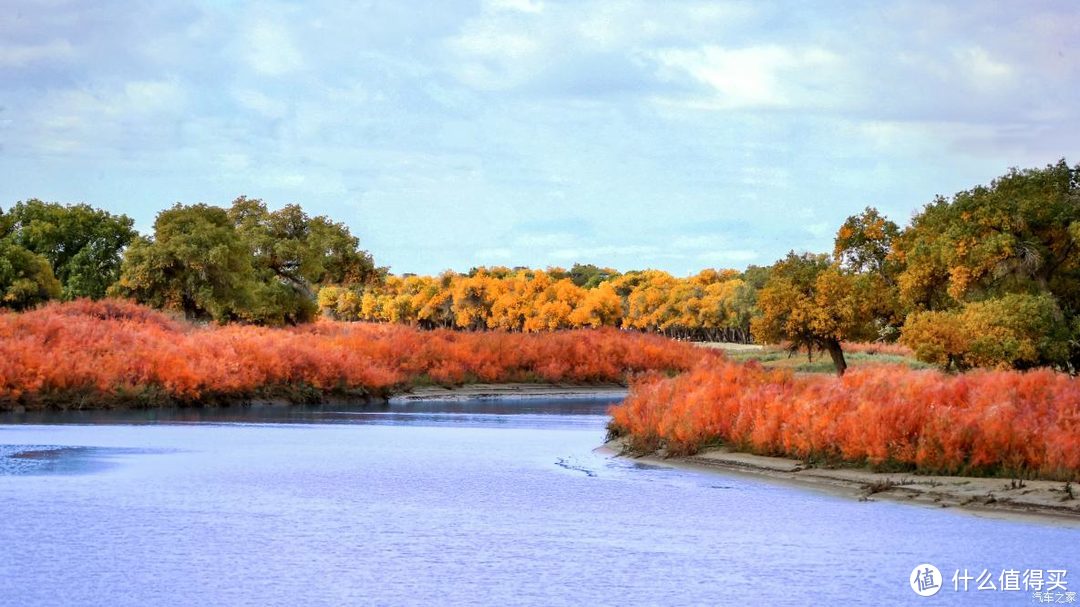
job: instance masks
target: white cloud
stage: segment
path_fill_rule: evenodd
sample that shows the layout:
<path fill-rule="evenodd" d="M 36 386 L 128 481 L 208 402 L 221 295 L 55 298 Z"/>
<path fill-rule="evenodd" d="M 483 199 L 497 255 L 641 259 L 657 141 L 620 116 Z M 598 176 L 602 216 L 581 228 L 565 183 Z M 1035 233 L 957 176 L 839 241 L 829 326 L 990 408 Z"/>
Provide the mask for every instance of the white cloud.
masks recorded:
<path fill-rule="evenodd" d="M 995 59 L 983 47 L 974 46 L 954 51 L 954 58 L 960 67 L 960 71 L 977 89 L 991 90 L 1010 83 L 1013 79 L 1014 71 L 1010 65 Z"/>
<path fill-rule="evenodd" d="M 246 171 L 251 165 L 250 157 L 246 154 L 240 153 L 223 153 L 218 156 L 219 165 L 223 170 L 229 173 L 236 173 Z"/>
<path fill-rule="evenodd" d="M 65 154 L 77 151 L 115 147 L 137 148 L 144 145 L 159 147 L 175 145 L 175 141 L 166 141 L 161 133 L 186 112 L 188 105 L 188 93 L 177 80 L 135 80 L 99 88 L 54 90 L 35 100 L 34 104 L 22 110 L 20 128 L 32 130 L 34 136 L 23 139 L 21 143 L 31 148 L 51 153 Z"/>
<path fill-rule="evenodd" d="M 572 246 L 576 243 L 577 237 L 569 233 L 548 233 L 546 234 L 525 234 L 514 239 L 514 244 L 519 247 L 526 247 L 530 248 L 543 247 L 563 247 Z"/>
<path fill-rule="evenodd" d="M 682 73 L 711 88 L 716 95 L 689 101 L 691 105 L 716 109 L 802 106 L 819 104 L 823 99 L 815 84 L 831 79 L 840 62 L 836 54 L 820 47 L 792 48 L 776 45 L 753 46 L 733 49 L 710 45 L 694 49 L 669 48 L 653 52 L 652 56 L 666 72 L 669 78 L 677 78 Z"/>
<path fill-rule="evenodd" d="M 507 10 L 535 14 L 544 11 L 544 3 L 539 0 L 488 0 L 488 6 L 496 10 Z"/>
<path fill-rule="evenodd" d="M 444 63 L 446 69 L 468 86 L 487 91 L 505 91 L 533 85 L 528 91 L 548 90 L 555 93 L 581 90 L 610 90 L 631 81 L 635 90 L 652 85 L 666 86 L 648 71 L 647 54 L 657 47 L 658 41 L 711 39 L 754 14 L 745 5 L 699 3 L 612 2 L 594 1 L 545 4 L 524 0 L 496 2 L 497 10 L 491 5 L 463 23 L 457 34 L 447 39 L 446 44 L 451 60 Z M 639 82 L 644 77 L 649 83 Z"/>
<path fill-rule="evenodd" d="M 147 114 L 166 112 L 178 112 L 186 106 L 187 93 L 177 80 L 141 80 L 129 82 L 124 85 L 123 97 L 118 106 L 109 108 L 116 112 L 136 112 Z"/>
<path fill-rule="evenodd" d="M 72 45 L 66 40 L 56 40 L 46 43 L 20 46 L 8 45 L 0 45 L 0 67 L 20 68 L 43 62 L 47 62 L 71 58 L 75 55 Z"/>
<path fill-rule="evenodd" d="M 777 166 L 745 166 L 740 169 L 740 182 L 748 186 L 755 187 L 767 186 L 774 187 L 788 187 L 790 184 L 790 170 L 782 166 Z"/>
<path fill-rule="evenodd" d="M 493 57 L 504 57 L 518 59 L 537 53 L 541 47 L 537 40 L 527 34 L 502 31 L 492 28 L 484 28 L 459 37 L 453 42 L 456 48 L 468 54 Z"/>
<path fill-rule="evenodd" d="M 715 248 L 722 246 L 724 239 L 718 235 L 700 235 L 698 236 L 679 236 L 671 241 L 670 247 L 676 249 L 686 249 L 695 250 Z"/>
<path fill-rule="evenodd" d="M 249 3 L 68 5 L 63 12 L 26 0 L 11 0 L 24 18 L 0 25 L 0 122 L 3 150 L 0 203 L 30 194 L 130 209 L 148 226 L 154 201 L 227 201 L 241 191 L 350 221 L 382 264 L 423 272 L 470 266 L 477 248 L 487 257 L 534 264 L 583 261 L 626 268 L 650 266 L 686 274 L 708 264 L 739 267 L 739 261 L 768 262 L 793 247 L 828 251 L 838 220 L 871 203 L 901 219 L 933 196 L 987 182 L 1010 166 L 1038 166 L 1064 156 L 1076 162 L 1080 113 L 1074 99 L 1080 77 L 1080 24 L 1073 10 L 1038 4 L 1010 16 L 993 7 L 904 4 L 909 9 L 765 2 L 602 0 L 434 3 L 420 19 L 409 3 Z M 401 231 L 417 215 L 439 229 Z"/>
<path fill-rule="evenodd" d="M 657 258 L 663 258 L 682 257 L 678 254 L 666 253 L 656 246 L 644 245 L 608 245 L 604 246 L 592 246 L 552 250 L 549 255 L 553 259 L 564 261 L 604 260 L 620 257 L 636 257 L 645 260 Z"/>
<path fill-rule="evenodd" d="M 748 261 L 756 259 L 759 255 L 754 251 L 747 249 L 731 248 L 730 241 L 730 234 L 706 234 L 693 236 L 683 235 L 674 238 L 666 248 L 673 255 L 693 259 L 698 263 L 726 266 L 744 265 Z"/>
<path fill-rule="evenodd" d="M 258 113 L 265 117 L 273 119 L 281 118 L 287 113 L 288 107 L 284 102 L 278 99 L 267 95 L 259 91 L 250 89 L 238 89 L 233 91 L 232 96 L 241 106 L 247 109 Z"/>
<path fill-rule="evenodd" d="M 259 73 L 271 76 L 281 76 L 295 71 L 303 66 L 303 58 L 288 29 L 282 24 L 263 19 L 254 21 L 247 29 L 242 55 L 247 64 Z"/>
<path fill-rule="evenodd" d="M 512 88 L 530 79 L 534 74 L 536 61 L 542 58 L 544 49 L 540 40 L 525 32 L 518 32 L 506 27 L 498 20 L 482 22 L 451 40 L 449 46 L 453 53 L 459 57 L 460 61 L 450 64 L 450 70 L 464 83 L 480 90 L 503 90 Z"/>

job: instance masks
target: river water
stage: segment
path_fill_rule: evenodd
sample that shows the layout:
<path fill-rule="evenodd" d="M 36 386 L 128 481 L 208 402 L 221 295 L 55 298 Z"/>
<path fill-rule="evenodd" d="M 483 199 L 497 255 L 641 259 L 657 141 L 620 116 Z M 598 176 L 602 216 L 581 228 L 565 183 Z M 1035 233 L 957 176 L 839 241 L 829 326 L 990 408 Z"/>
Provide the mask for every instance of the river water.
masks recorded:
<path fill-rule="evenodd" d="M 1037 604 L 1030 591 L 952 589 L 951 574 L 966 568 L 973 577 L 987 570 L 998 588 L 1002 570 L 1065 569 L 1069 592 L 1080 587 L 1080 529 L 1060 525 L 984 518 L 962 512 L 887 502 L 865 502 L 743 476 L 648 465 L 594 451 L 603 440 L 608 400 L 419 402 L 373 407 L 284 408 L 29 415 L 0 417 L 0 605 L 604 605 Z M 908 586 L 909 573 L 920 563 L 936 564 L 946 579 L 938 595 L 922 599 Z"/>

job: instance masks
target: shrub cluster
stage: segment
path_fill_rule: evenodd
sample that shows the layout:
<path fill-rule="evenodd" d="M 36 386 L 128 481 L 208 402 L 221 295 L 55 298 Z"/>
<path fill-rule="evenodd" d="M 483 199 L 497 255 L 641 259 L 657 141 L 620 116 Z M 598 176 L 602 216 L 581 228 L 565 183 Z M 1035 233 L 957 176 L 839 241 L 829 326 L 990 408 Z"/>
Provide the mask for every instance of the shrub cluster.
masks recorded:
<path fill-rule="evenodd" d="M 743 365 L 720 359 L 702 360 L 689 372 L 671 379 L 654 374 L 636 380 L 626 401 L 612 409 L 612 431 L 627 438 L 631 449 L 649 452 L 664 448 L 670 454 L 690 454 L 709 444 L 723 443 L 737 450 L 823 462 L 867 464 L 883 469 L 950 474 L 998 475 L 1073 480 L 1080 478 L 1080 384 L 1076 378 L 1046 369 L 1030 371 L 977 371 L 958 376 L 894 366 L 857 367 L 842 378 L 821 375 L 800 376 L 750 363 Z"/>
<path fill-rule="evenodd" d="M 0 410 L 16 407 L 50 407 L 158 406 L 162 404 L 193 404 L 263 396 L 344 394 L 377 396 L 416 383 L 458 384 L 470 381 L 623 382 L 629 374 L 650 370 L 671 373 L 687 370 L 708 352 L 659 337 L 608 329 L 567 331 L 544 335 L 426 331 L 398 325 L 322 322 L 287 329 L 237 325 L 196 325 L 130 302 L 113 300 L 54 303 L 29 312 L 0 314 Z"/>

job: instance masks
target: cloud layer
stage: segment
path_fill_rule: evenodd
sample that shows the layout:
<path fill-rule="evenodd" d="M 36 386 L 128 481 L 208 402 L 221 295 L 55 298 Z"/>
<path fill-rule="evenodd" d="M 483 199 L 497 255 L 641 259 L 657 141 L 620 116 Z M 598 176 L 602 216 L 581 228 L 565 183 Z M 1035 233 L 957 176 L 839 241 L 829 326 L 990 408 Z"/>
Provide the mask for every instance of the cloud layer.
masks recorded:
<path fill-rule="evenodd" d="M 1080 12 L 1070 3 L 833 3 L 797 7 L 788 3 L 500 0 L 473 2 L 152 3 L 16 2 L 0 14 L 0 206 L 30 197 L 89 203 L 129 214 L 147 231 L 156 212 L 176 201 L 226 203 L 239 194 L 262 197 L 274 206 L 292 201 L 347 222 L 379 260 L 399 272 L 432 272 L 481 264 L 566 265 L 579 261 L 627 268 L 658 267 L 685 274 L 703 267 L 769 263 L 789 249 L 829 250 L 834 228 L 848 215 L 872 203 L 902 222 L 931 198 L 985 182 L 1012 166 L 1038 166 L 1063 157 L 1080 162 Z"/>

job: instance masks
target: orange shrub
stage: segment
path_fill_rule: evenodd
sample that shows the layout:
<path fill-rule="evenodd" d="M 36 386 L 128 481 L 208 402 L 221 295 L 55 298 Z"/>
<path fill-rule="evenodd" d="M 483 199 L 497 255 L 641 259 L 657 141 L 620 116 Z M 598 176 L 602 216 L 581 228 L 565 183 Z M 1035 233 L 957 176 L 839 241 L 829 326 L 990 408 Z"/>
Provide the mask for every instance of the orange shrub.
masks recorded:
<path fill-rule="evenodd" d="M 1054 371 L 978 371 L 956 377 L 929 370 L 918 371 L 896 366 L 875 366 L 853 369 L 842 378 L 827 376 L 797 376 L 752 364 L 742 365 L 721 359 L 701 360 L 690 372 L 671 379 L 653 375 L 636 379 L 627 400 L 611 409 L 613 433 L 626 436 L 632 449 L 651 451 L 661 448 L 674 455 L 693 453 L 706 444 L 722 442 L 736 449 L 822 461 L 868 463 L 876 467 L 934 473 L 996 474 L 1074 480 L 1080 477 L 1080 384 L 1077 379 Z"/>
<path fill-rule="evenodd" d="M 0 411 L 17 406 L 46 407 L 156 406 L 169 403 L 194 404 L 274 395 L 310 400 L 329 393 L 379 396 L 412 383 L 427 381 L 450 384 L 474 381 L 622 382 L 631 373 L 653 370 L 676 372 L 689 369 L 697 360 L 715 355 L 664 338 L 610 329 L 564 331 L 540 335 L 493 332 L 461 333 L 446 330 L 424 331 L 399 325 L 323 322 L 287 330 L 246 326 L 198 326 L 126 301 L 56 303 L 26 313 L 0 313 Z"/>

